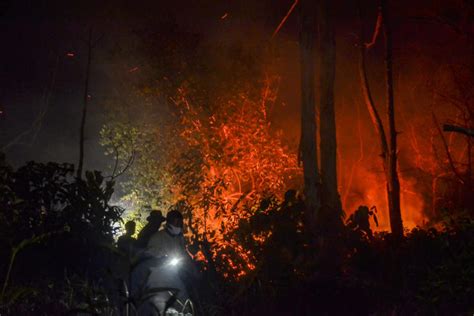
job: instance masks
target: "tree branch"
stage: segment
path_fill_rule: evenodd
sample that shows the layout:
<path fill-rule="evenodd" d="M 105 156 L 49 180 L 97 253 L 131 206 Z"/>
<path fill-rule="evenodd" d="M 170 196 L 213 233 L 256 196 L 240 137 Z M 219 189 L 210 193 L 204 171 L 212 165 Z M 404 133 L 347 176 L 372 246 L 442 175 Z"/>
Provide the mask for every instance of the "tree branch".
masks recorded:
<path fill-rule="evenodd" d="M 471 129 L 449 124 L 444 124 L 443 127 L 443 131 L 448 132 L 454 132 L 463 134 L 470 137 L 474 137 L 474 129 Z"/>
<path fill-rule="evenodd" d="M 289 17 L 294 10 L 299 1 L 300 0 L 295 0 L 294 2 L 287 13 L 278 26 L 275 30 L 273 34 L 272 33 L 272 38 L 274 38 L 275 37 L 286 22 Z"/>
<path fill-rule="evenodd" d="M 369 82 L 367 74 L 366 63 L 366 50 L 369 48 L 364 44 L 363 35 L 363 30 L 362 21 L 360 16 L 360 12 L 358 9 L 359 21 L 360 25 L 359 40 L 359 73 L 362 84 L 362 91 L 366 105 L 370 115 L 372 121 L 378 134 L 381 146 L 382 152 L 381 154 L 383 159 L 385 160 L 388 154 L 388 145 L 386 135 L 382 121 L 378 112 L 375 105 L 371 91 Z M 382 14 L 379 11 L 379 13 L 378 21 Z M 377 31 L 374 32 L 374 38 L 376 35 Z M 379 23 L 377 21 L 377 26 Z"/>
<path fill-rule="evenodd" d="M 371 41 L 369 43 L 365 43 L 365 45 L 364 45 L 366 49 L 369 49 L 375 44 L 379 34 L 382 26 L 382 21 L 383 21 L 382 17 L 382 13 L 379 7 L 378 17 L 377 15 L 377 17 L 376 24 L 374 28 L 374 30 Z"/>
<path fill-rule="evenodd" d="M 440 136 L 447 156 L 449 165 L 451 169 L 455 176 L 459 179 L 462 184 L 464 184 L 464 180 L 459 173 L 454 164 L 446 139 L 443 134 L 439 124 L 436 116 L 434 112 L 432 114 L 433 121 Z"/>

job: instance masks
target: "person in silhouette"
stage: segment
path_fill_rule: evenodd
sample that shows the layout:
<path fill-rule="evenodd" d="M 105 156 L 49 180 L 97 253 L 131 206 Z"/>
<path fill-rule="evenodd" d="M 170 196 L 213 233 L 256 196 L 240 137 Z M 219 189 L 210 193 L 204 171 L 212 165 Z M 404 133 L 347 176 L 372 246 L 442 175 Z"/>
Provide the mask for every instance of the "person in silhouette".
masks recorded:
<path fill-rule="evenodd" d="M 151 237 L 160 229 L 161 225 L 165 220 L 160 210 L 152 210 L 147 218 L 148 223 L 146 224 L 140 232 L 137 239 L 137 246 L 142 249 L 145 249 L 147 246 Z"/>
<path fill-rule="evenodd" d="M 183 216 L 178 207 L 166 213 L 166 226 L 153 234 L 148 243 L 146 250 L 152 257 L 161 259 L 161 264 L 154 267 L 148 275 L 148 279 L 145 287 L 152 288 L 174 288 L 179 290 L 176 296 L 181 302 L 185 302 L 191 298 L 190 293 L 194 293 L 197 283 L 200 277 L 199 272 L 186 248 L 186 243 L 183 234 Z M 156 297 L 153 303 L 160 311 L 165 306 L 168 299 L 166 295 L 163 297 Z"/>
<path fill-rule="evenodd" d="M 119 238 L 117 242 L 117 247 L 122 251 L 127 254 L 131 257 L 135 251 L 136 249 L 136 244 L 137 240 L 133 237 L 134 233 L 135 235 L 136 225 L 134 221 L 128 221 L 125 225 L 126 233 L 120 237 Z"/>
<path fill-rule="evenodd" d="M 150 239 L 147 245 L 147 249 L 157 257 L 175 255 L 187 256 L 185 248 L 185 241 L 183 235 L 183 215 L 177 210 L 172 210 L 167 213 L 165 228 L 153 234 Z"/>

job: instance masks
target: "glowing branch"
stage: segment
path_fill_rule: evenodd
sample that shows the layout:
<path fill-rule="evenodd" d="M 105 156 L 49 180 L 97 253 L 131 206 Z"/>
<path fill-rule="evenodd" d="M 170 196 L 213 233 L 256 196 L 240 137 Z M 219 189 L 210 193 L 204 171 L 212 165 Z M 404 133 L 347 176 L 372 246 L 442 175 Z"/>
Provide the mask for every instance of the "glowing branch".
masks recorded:
<path fill-rule="evenodd" d="M 278 26 L 275 30 L 273 34 L 272 33 L 272 38 L 274 38 L 275 37 L 286 22 L 289 17 L 294 10 L 299 1 L 300 0 L 295 0 L 294 2 L 287 13 Z"/>
<path fill-rule="evenodd" d="M 365 45 L 364 45 L 366 49 L 369 49 L 375 44 L 379 34 L 382 26 L 382 21 L 383 21 L 382 17 L 382 13 L 380 9 L 379 10 L 376 22 L 376 24 L 374 28 L 374 33 L 373 33 L 371 41 L 369 43 L 365 43 Z"/>

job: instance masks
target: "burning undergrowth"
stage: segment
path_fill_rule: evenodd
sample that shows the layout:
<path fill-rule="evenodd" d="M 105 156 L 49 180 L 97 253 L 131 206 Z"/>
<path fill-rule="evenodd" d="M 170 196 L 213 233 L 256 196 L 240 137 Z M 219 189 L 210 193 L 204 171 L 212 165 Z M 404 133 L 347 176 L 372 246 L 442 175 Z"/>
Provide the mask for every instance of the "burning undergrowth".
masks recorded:
<path fill-rule="evenodd" d="M 272 132 L 267 113 L 276 99 L 278 79 L 266 81 L 258 98 L 253 99 L 243 94 L 229 100 L 215 112 L 210 113 L 200 106 L 191 103 L 184 90 L 180 91 L 179 97 L 174 100 L 179 110 L 182 129 L 180 136 L 185 140 L 186 148 L 173 170 L 175 186 L 173 190 L 175 198 L 186 202 L 192 209 L 192 221 L 190 226 L 194 236 L 213 245 L 212 252 L 213 260 L 218 253 L 224 257 L 228 256 L 228 263 L 231 268 L 228 273 L 242 274 L 254 267 L 251 253 L 230 237 L 232 232 L 236 230 L 240 221 L 253 215 L 261 200 L 272 195 L 279 196 L 292 184 L 297 186 L 300 176 L 296 154 L 290 152 Z M 225 254 L 233 251 L 233 255 Z"/>
<path fill-rule="evenodd" d="M 241 220 L 250 218 L 255 212 L 261 200 L 270 196 L 281 196 L 288 187 L 300 187 L 301 171 L 298 165 L 296 153 L 291 152 L 278 138 L 272 129 L 268 114 L 276 100 L 279 81 L 277 77 L 264 81 L 260 92 L 255 98 L 243 93 L 224 100 L 217 110 L 211 111 L 203 105 L 193 102 L 186 88 L 179 88 L 176 98 L 172 98 L 177 128 L 160 127 L 141 133 L 128 133 L 124 125 L 121 134 L 131 138 L 128 143 L 113 137 L 112 133 L 107 133 L 109 138 L 105 145 L 119 147 L 124 143 L 132 144 L 135 153 L 123 153 L 124 156 L 135 155 L 138 165 L 130 166 L 131 180 L 126 184 L 132 193 L 125 197 L 139 206 L 146 204 L 159 204 L 165 209 L 179 202 L 183 210 L 189 210 L 186 215 L 190 218 L 188 236 L 199 242 L 205 241 L 211 244 L 212 248 L 209 260 L 214 260 L 217 255 L 227 257 L 229 269 L 226 273 L 239 275 L 254 268 L 251 253 L 230 237 L 237 228 Z M 155 151 L 143 150 L 145 144 L 159 148 Z M 154 144 L 147 143 L 147 138 L 156 140 Z M 145 177 L 148 182 L 142 178 L 144 169 L 148 172 Z M 158 153 L 166 153 L 166 160 Z M 233 252 L 232 257 L 225 254 L 229 252 Z M 201 251 L 197 256 L 204 258 Z M 169 140 L 166 144 L 161 140 Z"/>
<path fill-rule="evenodd" d="M 232 236 L 241 221 L 249 220 L 258 210 L 260 201 L 272 196 L 280 198 L 287 189 L 301 189 L 302 175 L 297 159 L 297 140 L 287 138 L 284 134 L 297 134 L 298 126 L 290 126 L 291 130 L 277 131 L 274 113 L 280 113 L 276 120 L 290 120 L 281 116 L 281 110 L 289 111 L 288 116 L 298 114 L 297 107 L 282 107 L 283 99 L 279 92 L 281 77 L 256 74 L 257 79 L 240 74 L 239 79 L 230 84 L 214 83 L 220 87 L 233 86 L 230 90 L 212 88 L 212 95 L 199 90 L 190 82 L 181 83 L 178 89 L 168 93 L 158 86 L 140 89 L 129 103 L 130 107 L 125 111 L 112 108 L 114 115 L 102 132 L 103 143 L 117 163 L 113 169 L 126 170 L 122 179 L 125 194 L 123 198 L 129 201 L 131 212 L 129 216 L 139 220 L 145 206 L 157 207 L 165 211 L 177 203 L 186 206 L 190 239 L 212 245 L 206 259 L 202 249 L 196 255 L 203 260 L 227 258 L 226 274 L 235 276 L 255 268 L 253 254 Z M 399 168 L 401 185 L 401 209 L 405 229 L 434 224 L 440 219 L 440 209 L 462 209 L 466 204 L 453 205 L 452 201 L 462 201 L 457 195 L 469 196 L 468 179 L 472 178 L 468 166 L 472 165 L 469 154 L 471 147 L 468 139 L 456 135 L 444 136 L 439 127 L 441 119 L 453 118 L 465 120 L 473 105 L 467 103 L 460 107 L 451 106 L 434 118 L 425 116 L 426 103 L 407 117 L 400 116 L 398 123 L 400 134 Z M 337 100 L 338 134 L 338 176 L 341 201 L 347 218 L 361 205 L 376 206 L 379 227 L 372 222 L 373 230 L 389 231 L 386 185 L 378 145 L 375 141 L 374 131 L 362 102 L 356 96 L 344 105 L 344 96 L 357 87 L 342 88 Z M 425 102 L 458 102 L 459 93 Z M 401 91 L 400 105 L 415 103 L 416 99 L 407 97 Z M 457 91 L 453 87 L 438 86 L 424 91 L 432 90 Z M 264 235 L 254 237 L 263 243 L 268 236 Z M 358 111 L 357 117 L 352 113 L 356 107 Z M 468 120 L 460 125 L 470 126 Z M 239 81 L 244 81 L 239 90 Z"/>
<path fill-rule="evenodd" d="M 188 223 L 188 237 L 200 246 L 196 248 L 196 257 L 206 261 L 217 259 L 226 262 L 224 274 L 231 276 L 243 275 L 255 268 L 255 259 L 252 253 L 232 236 L 242 221 L 249 220 L 258 211 L 260 201 L 272 196 L 279 197 L 290 188 L 301 189 L 302 175 L 295 150 L 285 145 L 271 123 L 271 111 L 278 103 L 279 77 L 269 77 L 261 82 L 259 92 L 252 94 L 243 92 L 220 98 L 219 104 L 211 106 L 195 100 L 191 91 L 183 85 L 168 103 L 168 116 L 157 115 L 155 107 L 151 105 L 141 106 L 145 111 L 135 124 L 115 119 L 103 129 L 104 144 L 111 154 L 123 158 L 114 169 L 126 169 L 128 162 L 132 162 L 127 170 L 128 178 L 123 184 L 128 194 L 124 196 L 136 211 L 129 215 L 138 219 L 146 204 L 166 210 L 179 203 L 187 213 Z M 435 217 L 430 211 L 435 208 L 436 199 L 441 199 L 446 192 L 437 192 L 447 183 L 453 179 L 452 174 L 446 171 L 446 161 L 438 158 L 433 152 L 440 145 L 434 140 L 429 141 L 412 133 L 402 144 L 404 152 L 422 152 L 425 146 L 432 146 L 431 155 L 402 156 L 400 164 L 402 217 L 406 228 L 410 229 L 433 222 Z M 358 146 L 341 148 L 339 174 L 341 201 L 347 217 L 361 205 L 375 206 L 378 223 L 378 228 L 372 223 L 373 229 L 380 231 L 390 231 L 385 182 L 377 148 L 372 142 L 364 142 L 365 136 L 359 128 Z M 268 236 L 253 236 L 263 244 Z M 202 248 L 203 244 L 213 245 L 204 252 Z M 155 92 L 146 91 L 147 98 Z"/>

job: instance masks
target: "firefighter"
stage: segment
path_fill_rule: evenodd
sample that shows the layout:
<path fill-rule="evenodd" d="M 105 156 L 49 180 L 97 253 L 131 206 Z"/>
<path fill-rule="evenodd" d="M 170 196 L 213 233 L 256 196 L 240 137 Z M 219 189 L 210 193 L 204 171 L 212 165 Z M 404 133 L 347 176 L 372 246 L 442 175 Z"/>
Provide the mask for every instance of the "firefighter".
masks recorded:
<path fill-rule="evenodd" d="M 161 224 L 166 220 L 163 216 L 161 211 L 157 210 L 152 210 L 147 218 L 148 223 L 143 227 L 138 236 L 137 242 L 137 246 L 142 249 L 146 248 L 149 242 L 151 237 L 160 230 Z"/>

